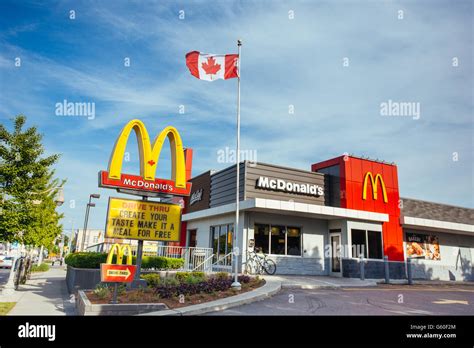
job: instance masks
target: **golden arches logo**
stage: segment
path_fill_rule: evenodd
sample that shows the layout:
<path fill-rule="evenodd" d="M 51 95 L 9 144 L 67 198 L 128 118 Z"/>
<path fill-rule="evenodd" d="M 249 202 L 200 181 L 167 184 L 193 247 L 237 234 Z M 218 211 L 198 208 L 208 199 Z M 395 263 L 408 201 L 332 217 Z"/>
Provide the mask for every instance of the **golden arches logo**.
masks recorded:
<path fill-rule="evenodd" d="M 126 245 L 121 246 L 117 243 L 112 245 L 112 247 L 109 252 L 107 257 L 106 264 L 112 264 L 113 256 L 116 251 L 117 257 L 116 264 L 121 266 L 126 250 L 127 252 L 127 257 L 126 264 L 128 265 L 132 265 L 132 251 L 130 245 L 126 244 Z"/>
<path fill-rule="evenodd" d="M 108 175 L 109 179 L 120 179 L 123 159 L 128 139 L 132 130 L 134 130 L 136 135 L 138 144 L 140 161 L 140 175 L 146 180 L 154 181 L 161 150 L 166 137 L 169 139 L 171 151 L 172 180 L 175 181 L 175 186 L 179 188 L 186 188 L 186 170 L 184 150 L 181 138 L 176 128 L 169 126 L 159 133 L 152 145 L 147 130 L 143 122 L 137 119 L 134 119 L 127 123 L 121 132 L 115 144 L 109 161 L 108 170 Z"/>
<path fill-rule="evenodd" d="M 377 200 L 378 187 L 377 184 L 379 182 L 382 189 L 383 199 L 383 200 L 386 204 L 388 201 L 385 184 L 384 183 L 382 176 L 378 173 L 374 178 L 371 172 L 367 172 L 365 175 L 364 179 L 363 188 L 363 197 L 362 195 L 363 200 L 367 200 L 367 186 L 368 180 L 370 177 L 372 187 L 373 197 L 374 200 Z"/>

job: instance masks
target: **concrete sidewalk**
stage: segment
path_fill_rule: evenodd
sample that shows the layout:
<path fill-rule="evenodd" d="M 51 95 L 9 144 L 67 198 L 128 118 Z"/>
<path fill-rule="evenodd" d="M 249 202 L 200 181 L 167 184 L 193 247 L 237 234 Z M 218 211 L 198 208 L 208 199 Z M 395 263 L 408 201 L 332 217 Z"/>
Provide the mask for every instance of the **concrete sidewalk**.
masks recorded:
<path fill-rule="evenodd" d="M 361 280 L 357 278 L 348 278 L 324 276 L 310 276 L 288 275 L 279 275 L 269 276 L 267 275 L 262 277 L 267 280 L 280 281 L 282 288 L 292 288 L 309 289 L 330 288 L 353 287 L 364 287 L 377 286 L 377 281 L 372 279 L 368 280 Z"/>
<path fill-rule="evenodd" d="M 75 315 L 75 303 L 70 301 L 70 297 L 68 293 L 65 280 L 66 272 L 64 267 L 56 266 L 45 272 L 33 273 L 30 280 L 25 284 L 20 286 L 19 290 L 12 295 L 6 296 L 0 294 L 0 302 L 17 302 L 14 308 L 7 315 Z"/>

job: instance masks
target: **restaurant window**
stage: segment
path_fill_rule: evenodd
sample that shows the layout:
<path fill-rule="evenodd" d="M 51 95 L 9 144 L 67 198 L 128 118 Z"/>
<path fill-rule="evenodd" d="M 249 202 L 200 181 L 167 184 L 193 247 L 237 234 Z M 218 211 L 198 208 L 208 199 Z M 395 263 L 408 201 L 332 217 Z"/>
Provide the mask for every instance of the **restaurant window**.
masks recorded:
<path fill-rule="evenodd" d="M 301 232 L 300 228 L 294 227 L 288 227 L 287 230 L 287 254 L 290 255 L 295 255 L 300 256 L 301 254 Z"/>
<path fill-rule="evenodd" d="M 214 258 L 214 262 L 219 261 L 221 265 L 226 265 L 230 264 L 231 260 L 231 255 L 228 255 L 226 258 L 224 257 L 232 251 L 233 233 L 233 224 L 229 224 L 227 225 L 211 226 L 211 246 L 213 250 Z"/>
<path fill-rule="evenodd" d="M 368 231 L 364 230 L 352 229 L 351 231 L 352 245 L 352 256 L 355 258 L 359 258 L 362 253 L 365 258 L 374 259 L 383 259 L 382 236 L 381 232 L 375 231 Z"/>
<path fill-rule="evenodd" d="M 364 257 L 367 257 L 366 242 L 366 232 L 367 231 L 363 230 L 352 229 L 351 232 L 353 257 L 359 258 L 362 253 Z"/>
<path fill-rule="evenodd" d="M 233 236 L 233 224 L 229 224 L 231 225 L 227 225 L 227 242 L 226 240 L 227 245 L 226 254 L 230 254 L 228 253 L 232 252 Z M 226 264 L 230 265 L 232 261 L 232 255 L 227 255 L 227 257 Z"/>
<path fill-rule="evenodd" d="M 254 229 L 255 250 L 259 250 L 266 254 L 301 256 L 301 229 L 298 227 L 294 227 L 278 225 L 259 224 L 255 224 Z"/>
<path fill-rule="evenodd" d="M 317 170 L 317 172 L 325 174 L 325 185 L 329 190 L 326 196 L 326 205 L 337 207 L 341 207 L 341 192 L 340 188 L 341 184 L 340 171 L 340 165 L 334 165 L 328 167 L 322 168 Z"/>
<path fill-rule="evenodd" d="M 256 250 L 257 248 L 267 255 L 269 252 L 269 239 L 270 241 L 269 232 L 269 225 L 255 224 L 254 233 L 255 244 L 255 248 Z"/>
<path fill-rule="evenodd" d="M 218 254 L 221 256 L 226 255 L 227 245 L 227 226 L 225 225 L 221 226 L 219 226 L 220 228 L 219 237 L 219 241 Z"/>
<path fill-rule="evenodd" d="M 271 226 L 271 236 L 270 240 L 271 248 L 271 254 L 284 255 L 285 255 L 285 247 L 286 243 L 285 236 L 285 227 L 283 226 Z"/>
<path fill-rule="evenodd" d="M 382 244 L 382 233 L 377 231 L 367 231 L 368 241 L 367 246 L 368 244 L 368 252 L 369 258 L 374 259 L 382 259 L 383 257 Z"/>

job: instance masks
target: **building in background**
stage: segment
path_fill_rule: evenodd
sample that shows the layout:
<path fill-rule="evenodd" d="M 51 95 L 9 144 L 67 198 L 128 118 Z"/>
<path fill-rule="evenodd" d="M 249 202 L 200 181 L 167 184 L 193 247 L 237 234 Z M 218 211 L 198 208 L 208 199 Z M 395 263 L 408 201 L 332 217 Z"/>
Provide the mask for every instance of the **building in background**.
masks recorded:
<path fill-rule="evenodd" d="M 83 239 L 84 229 L 76 229 L 74 233 L 75 243 L 75 252 L 87 251 L 87 249 L 99 244 L 104 243 L 105 239 L 104 230 L 98 229 L 88 229 L 87 228 L 84 241 Z"/>

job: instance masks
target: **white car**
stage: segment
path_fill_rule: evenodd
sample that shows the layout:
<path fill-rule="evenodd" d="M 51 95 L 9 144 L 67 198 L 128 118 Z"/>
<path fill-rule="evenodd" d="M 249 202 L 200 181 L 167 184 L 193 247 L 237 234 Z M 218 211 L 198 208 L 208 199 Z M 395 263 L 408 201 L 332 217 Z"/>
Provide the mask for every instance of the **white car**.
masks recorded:
<path fill-rule="evenodd" d="M 0 256 L 0 268 L 11 268 L 13 263 L 13 257 L 9 256 Z"/>

